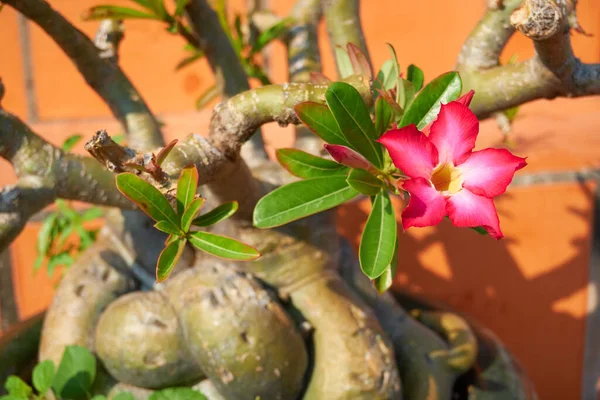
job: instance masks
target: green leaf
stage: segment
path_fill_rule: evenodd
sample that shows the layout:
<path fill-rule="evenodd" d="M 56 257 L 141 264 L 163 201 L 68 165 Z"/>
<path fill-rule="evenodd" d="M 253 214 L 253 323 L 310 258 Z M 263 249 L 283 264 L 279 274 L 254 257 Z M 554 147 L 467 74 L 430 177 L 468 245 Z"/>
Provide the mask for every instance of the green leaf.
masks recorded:
<path fill-rule="evenodd" d="M 70 152 L 75 145 L 82 139 L 82 135 L 78 134 L 76 134 L 67 138 L 62 145 L 61 148 L 64 152 Z"/>
<path fill-rule="evenodd" d="M 375 288 L 380 294 L 385 292 L 392 286 L 394 278 L 396 274 L 398 263 L 398 241 L 397 239 L 392 260 L 385 270 L 380 276 L 375 279 L 374 284 Z"/>
<path fill-rule="evenodd" d="M 344 136 L 350 144 L 352 148 L 360 153 L 378 168 L 383 167 L 383 158 L 380 145 L 374 141 L 376 137 L 375 127 L 371 119 L 370 113 L 358 91 L 352 86 L 344 82 L 334 82 L 328 89 L 325 95 L 326 101 Z"/>
<path fill-rule="evenodd" d="M 250 52 L 250 56 L 251 56 L 261 51 L 267 45 L 274 40 L 279 38 L 287 32 L 289 27 L 294 20 L 288 17 L 283 19 L 277 23 L 267 29 L 260 34 L 253 45 Z"/>
<path fill-rule="evenodd" d="M 340 73 L 340 78 L 345 78 L 354 74 L 354 71 L 349 55 L 346 50 L 339 46 L 336 46 L 334 49 L 336 62 L 337 66 Z"/>
<path fill-rule="evenodd" d="M 401 82 L 400 71 L 400 66 L 398 62 L 396 53 L 394 48 L 391 44 L 387 43 L 388 48 L 392 57 L 392 74 L 395 80 L 395 86 L 397 89 L 396 102 L 401 104 L 400 99 Z"/>
<path fill-rule="evenodd" d="M 17 376 L 12 375 L 7 378 L 4 386 L 7 391 L 9 395 L 19 397 L 28 398 L 33 392 L 32 388 L 20 378 Z"/>
<path fill-rule="evenodd" d="M 161 18 L 154 14 L 135 9 L 125 7 L 110 5 L 98 5 L 90 8 L 83 16 L 84 21 L 85 20 L 120 19 L 148 19 L 161 20 Z"/>
<path fill-rule="evenodd" d="M 353 68 L 353 73 L 358 75 L 362 75 L 367 77 L 371 80 L 373 77 L 373 72 L 370 64 L 366 57 L 362 52 L 359 47 L 351 43 L 347 43 L 347 52 L 351 63 Z"/>
<path fill-rule="evenodd" d="M 181 173 L 177 185 L 177 209 L 179 216 L 182 216 L 184 212 L 187 208 L 194 200 L 198 184 L 198 172 L 195 166 L 191 164 L 191 166 L 184 168 Z"/>
<path fill-rule="evenodd" d="M 193 221 L 205 202 L 205 198 L 198 198 L 191 202 L 185 210 L 182 216 L 181 221 L 181 227 L 184 232 L 188 232 Z"/>
<path fill-rule="evenodd" d="M 81 216 L 81 220 L 86 222 L 89 221 L 99 218 L 103 216 L 103 211 L 101 208 L 97 207 L 90 207 L 90 208 L 84 211 Z"/>
<path fill-rule="evenodd" d="M 370 215 L 367 220 L 361 239 L 359 250 L 359 257 L 361 268 L 370 279 L 374 279 L 383 274 L 392 260 L 397 240 L 397 223 L 395 217 L 393 208 L 387 191 L 380 191 L 375 197 Z"/>
<path fill-rule="evenodd" d="M 220 94 L 220 91 L 216 85 L 213 85 L 206 89 L 203 93 L 196 101 L 196 109 L 201 109 L 207 104 L 214 99 Z"/>
<path fill-rule="evenodd" d="M 34 268 L 36 271 L 40 267 L 43 261 L 44 256 L 46 256 L 53 240 L 52 233 L 58 218 L 58 213 L 51 213 L 44 221 L 42 225 L 38 234 L 37 243 L 38 259 L 37 257 L 36 262 Z"/>
<path fill-rule="evenodd" d="M 170 205 L 167 199 L 163 196 L 161 192 L 149 183 L 131 173 L 123 173 L 116 176 L 116 181 L 118 189 L 128 198 L 135 203 L 149 216 L 156 221 L 166 220 L 177 226 L 179 225 L 179 219 Z"/>
<path fill-rule="evenodd" d="M 503 112 L 508 119 L 511 123 L 513 122 L 517 115 L 519 110 L 519 106 L 515 106 L 504 110 Z"/>
<path fill-rule="evenodd" d="M 397 76 L 394 75 L 395 71 L 395 66 L 396 64 L 394 60 L 386 60 L 383 64 L 380 70 L 374 83 L 374 89 L 384 90 L 385 91 L 390 90 L 396 86 L 397 82 Z"/>
<path fill-rule="evenodd" d="M 423 87 L 424 79 L 424 74 L 422 70 L 420 68 L 413 64 L 412 64 L 408 66 L 407 73 L 407 78 L 414 86 L 416 92 L 417 92 Z"/>
<path fill-rule="evenodd" d="M 298 117 L 305 126 L 310 130 L 326 142 L 330 144 L 344 145 L 345 146 L 352 147 L 344 135 L 330 110 L 326 105 L 313 102 L 304 102 L 295 106 L 295 111 Z"/>
<path fill-rule="evenodd" d="M 180 234 L 179 233 L 176 235 L 169 235 L 165 242 L 165 246 L 167 246 L 171 244 L 180 238 Z"/>
<path fill-rule="evenodd" d="M 159 18 L 159 19 L 164 20 L 170 20 L 169 15 L 164 5 L 164 4 L 163 0 L 147 0 L 149 6 Z"/>
<path fill-rule="evenodd" d="M 39 393 L 40 395 L 44 395 L 51 387 L 55 377 L 56 369 L 53 361 L 49 360 L 45 360 L 36 365 L 33 371 L 32 376 L 33 385 Z"/>
<path fill-rule="evenodd" d="M 488 231 L 487 231 L 482 227 L 472 227 L 471 229 L 478 233 L 479 234 L 485 236 L 485 235 L 489 235 Z"/>
<path fill-rule="evenodd" d="M 347 201 L 358 195 L 357 191 L 349 186 L 345 176 L 334 176 L 309 179 L 292 183 L 276 189 L 260 199 L 255 208 L 253 218 L 254 227 L 263 228 L 269 228 L 283 225 L 298 219 L 330 209 Z"/>
<path fill-rule="evenodd" d="M 312 155 L 303 151 L 291 148 L 283 148 L 276 151 L 276 156 L 279 163 L 292 174 L 304 179 L 336 175 L 346 175 L 350 169 L 336 162 Z"/>
<path fill-rule="evenodd" d="M 232 260 L 243 261 L 249 261 L 257 258 L 261 255 L 255 248 L 228 237 L 201 231 L 190 233 L 189 238 L 190 243 L 200 250 L 218 257 Z"/>
<path fill-rule="evenodd" d="M 378 97 L 375 103 L 375 127 L 377 136 L 380 137 L 383 133 L 387 131 L 394 118 L 394 112 L 391 107 L 383 97 Z"/>
<path fill-rule="evenodd" d="M 62 358 L 53 382 L 52 387 L 56 395 L 65 400 L 75 400 L 83 398 L 90 398 L 89 394 L 96 375 L 96 360 L 89 350 L 80 346 L 67 346 L 64 351 Z"/>
<path fill-rule="evenodd" d="M 107 398 L 103 395 L 97 395 L 93 397 L 92 396 L 91 400 L 107 400 Z M 114 397 L 113 396 L 113 400 L 121 399 L 121 394 L 124 394 L 122 393 L 121 393 Z M 130 400 L 131 398 L 125 398 L 126 400 Z M 131 400 L 135 400 L 135 398 L 134 398 Z"/>
<path fill-rule="evenodd" d="M 192 225 L 203 227 L 211 226 L 223 220 L 228 218 L 235 213 L 238 209 L 238 204 L 236 200 L 232 202 L 225 203 L 218 206 L 209 212 L 200 216 L 192 221 Z"/>
<path fill-rule="evenodd" d="M 178 142 L 178 139 L 174 139 L 168 144 L 160 150 L 156 156 L 156 164 L 160 166 L 162 165 L 162 164 Z"/>
<path fill-rule="evenodd" d="M 157 282 L 161 282 L 167 279 L 171 273 L 173 269 L 177 263 L 185 247 L 187 239 L 183 237 L 174 240 L 169 244 L 163 250 L 160 254 L 157 264 L 156 273 Z"/>
<path fill-rule="evenodd" d="M 176 7 L 174 15 L 177 16 L 182 16 L 185 9 L 185 6 L 191 1 L 189 0 L 176 0 Z"/>
<path fill-rule="evenodd" d="M 169 388 L 154 392 L 147 400 L 207 400 L 207 398 L 201 393 L 190 388 L 184 387 L 179 388 Z"/>
<path fill-rule="evenodd" d="M 175 70 L 178 71 L 191 64 L 198 60 L 202 59 L 204 57 L 204 53 L 200 51 L 198 51 L 193 54 L 189 56 L 186 57 L 182 60 L 175 66 Z"/>
<path fill-rule="evenodd" d="M 73 258 L 68 252 L 64 251 L 50 257 L 47 266 L 47 271 L 49 278 L 53 275 L 55 268 L 60 265 L 69 266 L 74 262 Z"/>
<path fill-rule="evenodd" d="M 414 100 L 414 96 L 416 92 L 416 90 L 412 82 L 399 78 L 398 97 L 398 103 L 402 109 L 407 109 L 411 105 Z"/>
<path fill-rule="evenodd" d="M 462 89 L 462 83 L 458 72 L 448 72 L 435 79 L 426 86 L 417 96 L 410 107 L 406 110 L 398 127 L 403 127 L 414 123 L 418 129 L 421 129 L 431 122 L 437 117 L 442 103 L 447 103 L 458 98 Z"/>
<path fill-rule="evenodd" d="M 372 174 L 362 169 L 352 169 L 347 179 L 348 185 L 353 188 L 357 191 L 363 194 L 371 196 L 379 193 L 384 185 L 382 181 Z"/>
<path fill-rule="evenodd" d="M 164 220 L 157 222 L 154 226 L 155 228 L 165 233 L 178 236 L 184 235 L 182 231 L 179 227 L 172 224 L 168 221 Z"/>

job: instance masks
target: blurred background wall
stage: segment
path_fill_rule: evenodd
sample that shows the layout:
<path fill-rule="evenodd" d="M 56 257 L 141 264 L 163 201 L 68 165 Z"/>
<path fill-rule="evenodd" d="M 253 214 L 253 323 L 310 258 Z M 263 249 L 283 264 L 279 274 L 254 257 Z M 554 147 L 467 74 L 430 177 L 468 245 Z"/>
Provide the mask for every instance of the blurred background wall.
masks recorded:
<path fill-rule="evenodd" d="M 600 322 L 596 311 L 600 262 L 592 256 L 600 250 L 600 225 L 592 223 L 600 200 L 594 181 L 584 172 L 600 166 L 600 98 L 542 100 L 522 107 L 512 128 L 513 153 L 528 157 L 529 166 L 519 173 L 518 182 L 496 201 L 506 238 L 498 242 L 444 222 L 434 228 L 409 230 L 400 240 L 400 258 L 396 286 L 440 299 L 468 313 L 495 331 L 515 354 L 534 381 L 541 399 L 593 398 L 600 365 Z M 90 90 L 69 60 L 46 34 L 6 6 L 0 13 L 0 74 L 8 91 L 1 105 L 24 120 L 38 133 L 57 146 L 76 132 L 88 139 L 96 130 L 105 128 L 113 135 L 121 131 L 98 96 Z M 363 1 L 361 13 L 364 30 L 376 70 L 389 56 L 386 41 L 395 46 L 403 71 L 412 62 L 423 69 L 427 81 L 453 68 L 461 44 L 484 11 L 484 0 L 447 1 L 443 0 L 403 1 Z M 197 112 L 193 103 L 214 81 L 205 60 L 176 72 L 174 66 L 185 56 L 183 40 L 165 32 L 163 25 L 150 21 L 128 21 L 121 49 L 121 66 L 164 124 L 168 139 L 206 132 L 211 106 Z M 32 221 L 0 261 L 0 268 L 12 268 L 12 282 L 0 282 L 0 291 L 14 291 L 15 305 L 3 304 L 4 322 L 26 318 L 45 309 L 51 300 L 56 279 L 49 279 L 43 270 L 34 275 L 35 243 L 40 223 Z M 600 62 L 600 1 L 580 0 L 578 7 L 581 25 L 594 36 L 572 35 L 575 52 L 585 62 Z M 357 246 L 369 205 L 363 200 L 339 209 L 339 230 Z M 81 14 L 87 7 L 99 4 L 99 0 L 50 0 L 51 4 L 88 35 L 93 36 L 99 24 L 81 21 Z M 270 69 L 273 82 L 284 82 L 287 76 L 283 46 L 277 43 L 270 47 Z M 503 137 L 494 120 L 483 121 L 477 147 L 503 147 Z M 534 48 L 527 39 L 516 33 L 503 54 L 503 63 L 515 55 L 521 60 L 531 57 Z M 264 130 L 270 150 L 292 144 L 292 129 L 272 125 Z M 335 70 L 324 27 L 320 35 L 324 73 L 333 79 Z M 16 181 L 10 165 L 0 162 L 0 185 Z M 286 16 L 294 0 L 271 0 L 273 11 Z M 532 183 L 526 175 L 536 173 L 553 179 Z M 233 11 L 243 9 L 243 0 L 229 1 Z M 83 154 L 83 140 L 73 151 Z M 110 3 L 126 5 L 130 2 L 123 0 Z"/>

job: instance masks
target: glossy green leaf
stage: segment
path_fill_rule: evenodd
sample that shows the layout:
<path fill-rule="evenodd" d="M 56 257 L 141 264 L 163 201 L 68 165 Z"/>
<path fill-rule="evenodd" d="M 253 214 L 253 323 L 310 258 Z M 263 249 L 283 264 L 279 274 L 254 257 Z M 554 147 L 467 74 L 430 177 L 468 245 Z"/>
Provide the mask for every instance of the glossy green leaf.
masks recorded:
<path fill-rule="evenodd" d="M 264 47 L 274 40 L 279 38 L 285 34 L 286 34 L 293 20 L 292 18 L 285 18 L 280 21 L 262 32 L 260 34 L 251 48 L 250 55 L 256 54 L 264 49 Z"/>
<path fill-rule="evenodd" d="M 191 1 L 189 0 L 176 0 L 176 7 L 174 15 L 177 16 L 182 16 L 185 10 L 185 6 Z"/>
<path fill-rule="evenodd" d="M 32 377 L 32 381 L 34 386 L 40 395 L 44 395 L 51 387 L 55 377 L 56 369 L 53 361 L 49 360 L 45 360 L 36 365 L 33 370 Z"/>
<path fill-rule="evenodd" d="M 386 292 L 392 285 L 395 277 L 398 265 L 398 240 L 396 240 L 396 245 L 394 250 L 394 254 L 390 263 L 382 274 L 374 280 L 374 285 L 379 294 Z"/>
<path fill-rule="evenodd" d="M 378 97 L 375 103 L 375 126 L 377 137 L 379 137 L 385 132 L 386 132 L 393 121 L 394 116 L 394 112 L 391 107 L 386 101 L 383 97 Z"/>
<path fill-rule="evenodd" d="M 89 398 L 91 389 L 96 376 L 96 360 L 89 350 L 80 346 L 67 346 L 64 351 L 60 364 L 56 372 L 52 387 L 55 394 L 62 399 L 67 400 L 76 400 L 84 398 Z"/>
<path fill-rule="evenodd" d="M 22 396 L 14 396 L 9 394 L 7 395 L 0 396 L 0 400 L 30 400 L 26 397 Z M 3 4 L 0 4 L 0 11 L 2 8 Z"/>
<path fill-rule="evenodd" d="M 413 83 L 407 80 L 403 79 L 399 79 L 398 94 L 397 99 L 398 97 L 398 103 L 402 109 L 407 110 L 414 100 L 415 92 L 416 94 L 416 89 L 413 84 Z"/>
<path fill-rule="evenodd" d="M 411 82 L 413 83 L 414 87 L 417 92 L 423 87 L 424 79 L 424 74 L 422 70 L 420 68 L 413 64 L 412 64 L 408 66 L 407 73 L 407 79 Z"/>
<path fill-rule="evenodd" d="M 439 76 L 422 89 L 404 115 L 398 127 L 403 127 L 414 123 L 418 129 L 421 129 L 431 122 L 437 117 L 442 103 L 447 103 L 458 98 L 462 89 L 462 83 L 458 72 L 450 72 Z"/>
<path fill-rule="evenodd" d="M 165 247 L 159 256 L 156 269 L 156 274 L 157 282 L 162 282 L 167 279 L 178 262 L 187 242 L 187 238 L 181 237 L 173 241 Z"/>
<path fill-rule="evenodd" d="M 143 11 L 126 7 L 110 5 L 98 5 L 90 8 L 83 16 L 84 21 L 85 20 L 120 19 L 147 19 L 162 20 L 157 15 Z"/>
<path fill-rule="evenodd" d="M 169 20 L 169 15 L 166 9 L 164 4 L 164 0 L 147 0 L 148 3 L 150 7 L 158 17 L 163 20 Z"/>
<path fill-rule="evenodd" d="M 136 204 L 149 216 L 156 221 L 166 220 L 170 222 L 174 225 L 179 225 L 179 219 L 167 200 L 160 191 L 150 184 L 132 173 L 123 173 L 116 176 L 116 181 L 118 189 L 128 198 Z"/>
<path fill-rule="evenodd" d="M 179 232 L 177 235 L 169 235 L 166 240 L 165 242 L 165 246 L 167 246 L 171 244 L 177 240 L 178 240 L 180 236 Z"/>
<path fill-rule="evenodd" d="M 107 400 L 106 396 L 102 395 L 95 395 L 95 396 L 90 399 L 92 400 Z M 113 396 L 113 400 L 124 400 L 119 396 L 124 393 L 121 393 L 114 397 Z M 130 400 L 130 398 L 126 398 L 126 400 Z M 135 400 L 135 398 L 131 399 L 134 400 Z"/>
<path fill-rule="evenodd" d="M 378 194 L 380 192 L 384 185 L 382 181 L 372 174 L 362 169 L 352 169 L 347 179 L 349 186 L 353 188 L 357 191 L 361 193 L 369 196 Z"/>
<path fill-rule="evenodd" d="M 32 388 L 25 382 L 21 378 L 13 375 L 8 377 L 4 385 L 4 386 L 7 391 L 11 396 L 20 397 L 27 399 L 33 392 Z"/>
<path fill-rule="evenodd" d="M 472 227 L 471 229 L 478 233 L 479 234 L 485 236 L 485 235 L 489 235 L 488 231 L 487 231 L 482 227 Z"/>
<path fill-rule="evenodd" d="M 397 224 L 389 195 L 387 191 L 382 191 L 375 196 L 371 212 L 364 227 L 359 248 L 359 257 L 361 268 L 370 279 L 374 279 L 383 274 L 392 261 L 397 240 Z"/>
<path fill-rule="evenodd" d="M 401 82 L 400 71 L 400 66 L 398 62 L 396 52 L 394 48 L 391 44 L 387 43 L 388 48 L 392 57 L 392 74 L 395 80 L 395 87 L 397 88 L 396 101 L 397 103 L 401 104 L 400 99 Z"/>
<path fill-rule="evenodd" d="M 179 215 L 182 216 L 184 212 L 187 208 L 194 200 L 198 184 L 198 172 L 195 166 L 192 165 L 183 169 L 177 183 L 177 210 Z"/>
<path fill-rule="evenodd" d="M 157 222 L 154 226 L 155 228 L 165 233 L 178 236 L 183 235 L 182 231 L 179 227 L 174 225 L 170 222 L 165 220 Z"/>
<path fill-rule="evenodd" d="M 228 237 L 201 231 L 190 233 L 189 238 L 190 243 L 197 248 L 207 253 L 221 258 L 239 261 L 249 261 L 258 258 L 260 254 L 255 248 Z"/>
<path fill-rule="evenodd" d="M 147 400 L 208 400 L 203 394 L 188 387 L 180 387 L 178 388 L 169 388 L 154 392 Z"/>
<path fill-rule="evenodd" d="M 61 147 L 61 149 L 65 152 L 70 152 L 76 144 L 80 142 L 83 136 L 79 134 L 75 134 L 67 138 L 63 143 Z"/>
<path fill-rule="evenodd" d="M 182 216 L 181 223 L 182 230 L 185 232 L 188 232 L 193 221 L 205 202 L 205 198 L 198 198 L 191 202 L 186 209 Z"/>
<path fill-rule="evenodd" d="M 334 82 L 328 89 L 325 95 L 326 101 L 342 133 L 353 149 L 357 151 L 377 167 L 381 169 L 383 160 L 381 146 L 373 140 L 377 139 L 375 128 L 368 109 L 365 104 L 359 92 L 352 86 L 344 82 Z"/>
<path fill-rule="evenodd" d="M 94 220 L 103 216 L 103 211 L 101 208 L 97 207 L 90 207 L 81 214 L 81 220 L 86 222 Z"/>
<path fill-rule="evenodd" d="M 345 176 L 314 178 L 296 182 L 278 188 L 263 197 L 257 204 L 254 211 L 253 220 L 254 226 L 261 228 L 269 228 L 286 224 L 295 220 L 330 209 L 347 201 L 358 195 L 357 191 L 349 186 Z"/>
<path fill-rule="evenodd" d="M 201 109 L 214 99 L 220 94 L 220 90 L 219 89 L 216 85 L 212 85 L 202 93 L 200 97 L 196 100 L 196 109 Z"/>
<path fill-rule="evenodd" d="M 218 206 L 209 212 L 200 216 L 193 220 L 192 225 L 203 227 L 211 226 L 223 220 L 228 218 L 234 214 L 238 209 L 238 204 L 236 200 L 232 202 L 225 203 Z"/>
<path fill-rule="evenodd" d="M 175 67 L 175 70 L 178 71 L 191 64 L 203 58 L 204 57 L 204 53 L 200 51 L 198 51 L 181 60 Z"/>
<path fill-rule="evenodd" d="M 49 277 L 52 276 L 56 267 L 61 265 L 68 266 L 72 265 L 74 261 L 73 257 L 68 253 L 68 252 L 64 251 L 57 254 L 50 256 L 47 266 L 47 272 Z"/>
<path fill-rule="evenodd" d="M 51 213 L 44 221 L 42 225 L 38 234 L 37 241 L 37 248 L 38 256 L 34 266 L 34 270 L 38 270 L 43 261 L 44 257 L 48 252 L 53 240 L 52 233 L 58 218 L 58 213 Z"/>
<path fill-rule="evenodd" d="M 276 151 L 276 156 L 279 163 L 292 174 L 304 179 L 327 176 L 338 175 L 346 175 L 350 169 L 336 162 L 312 155 L 303 151 L 291 148 L 283 148 Z"/>
<path fill-rule="evenodd" d="M 397 76 L 394 75 L 395 71 L 395 61 L 391 60 L 386 60 L 383 64 L 378 74 L 374 83 L 374 89 L 384 90 L 385 91 L 393 89 L 397 83 Z"/>
<path fill-rule="evenodd" d="M 339 46 L 335 46 L 334 50 L 336 62 L 341 79 L 345 78 L 354 74 L 354 71 L 349 55 L 345 49 Z"/>
<path fill-rule="evenodd" d="M 330 144 L 337 144 L 352 147 L 342 132 L 331 111 L 326 105 L 313 102 L 304 102 L 295 106 L 295 110 L 298 117 L 305 126 L 310 130 L 326 142 Z"/>

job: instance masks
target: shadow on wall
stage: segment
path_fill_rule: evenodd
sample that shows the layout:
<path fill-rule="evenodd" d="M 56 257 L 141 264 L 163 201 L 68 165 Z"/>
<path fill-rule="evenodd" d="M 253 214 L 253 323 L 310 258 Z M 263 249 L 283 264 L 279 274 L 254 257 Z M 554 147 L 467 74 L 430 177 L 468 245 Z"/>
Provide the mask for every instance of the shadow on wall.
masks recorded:
<path fill-rule="evenodd" d="M 587 311 L 588 273 L 590 254 L 590 231 L 594 193 L 592 185 L 578 184 L 514 188 L 496 200 L 505 237 L 499 241 L 479 235 L 471 230 L 456 228 L 446 221 L 433 228 L 413 228 L 400 236 L 399 264 L 395 285 L 413 292 L 419 292 L 448 303 L 457 309 L 469 314 L 496 333 L 516 356 L 534 382 L 540 399 L 572 399 L 579 398 L 583 357 L 583 341 Z M 340 209 L 338 216 L 341 234 L 351 240 L 356 250 L 369 207 L 366 199 Z M 397 203 L 396 214 L 400 214 L 402 207 Z"/>

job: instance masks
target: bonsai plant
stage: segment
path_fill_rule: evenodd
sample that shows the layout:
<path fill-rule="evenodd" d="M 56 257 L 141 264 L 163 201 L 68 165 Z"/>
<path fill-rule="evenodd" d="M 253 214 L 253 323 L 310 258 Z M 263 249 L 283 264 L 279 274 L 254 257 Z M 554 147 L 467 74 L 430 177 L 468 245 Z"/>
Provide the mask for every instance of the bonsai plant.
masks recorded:
<path fill-rule="evenodd" d="M 103 20 L 94 43 L 43 0 L 1 0 L 40 26 L 69 55 L 87 82 L 109 106 L 126 131 L 127 146 L 116 143 L 106 131 L 100 130 L 85 145 L 91 157 L 76 156 L 49 144 L 8 111 L 0 108 L 0 154 L 13 165 L 19 182 L 3 190 L 1 199 L 0 246 L 7 247 L 31 216 L 58 199 L 77 200 L 110 207 L 96 241 L 80 255 L 64 275 L 44 319 L 39 348 L 39 363 L 33 370 L 32 387 L 14 375 L 5 380 L 9 399 L 45 398 L 188 399 L 367 399 L 536 398 L 534 390 L 508 351 L 493 334 L 461 314 L 423 299 L 389 294 L 398 261 L 398 228 L 392 198 L 403 198 L 402 229 L 434 225 L 446 217 L 458 228 L 472 228 L 494 240 L 503 237 L 492 198 L 502 194 L 525 159 L 496 148 L 473 152 L 480 119 L 500 114 L 532 99 L 597 94 L 599 68 L 576 60 L 569 44 L 570 29 L 578 29 L 574 1 L 532 0 L 493 1 L 465 42 L 455 69 L 424 84 L 423 71 L 411 64 L 404 77 L 392 46 L 389 60 L 374 71 L 361 29 L 358 0 L 299 0 L 288 18 L 282 19 L 263 10 L 253 13 L 248 36 L 239 26 L 234 36 L 228 28 L 221 1 L 214 6 L 203 0 L 179 0 L 166 7 L 161 0 L 133 0 L 132 7 L 98 5 L 87 12 L 86 18 Z M 118 46 L 122 36 L 121 21 L 131 18 L 154 19 L 185 39 L 193 52 L 186 64 L 204 55 L 215 73 L 215 90 L 223 99 L 213 110 L 209 132 L 165 145 L 160 124 L 118 65 Z M 360 195 L 371 196 L 372 208 L 362 235 L 358 258 L 337 233 L 331 209 Z M 289 83 L 271 85 L 254 57 L 275 37 L 286 42 L 289 62 Z M 277 164 L 267 159 L 259 127 L 272 121 L 297 125 L 297 147 L 277 150 Z M 535 41 L 536 56 L 523 62 L 499 65 L 499 54 L 516 29 Z M 321 75 L 316 23 L 324 16 L 338 68 L 337 81 Z M 30 362 L 31 353 L 14 338 L 0 356 L 11 373 Z M 257 77 L 266 85 L 250 90 L 248 76 Z"/>

